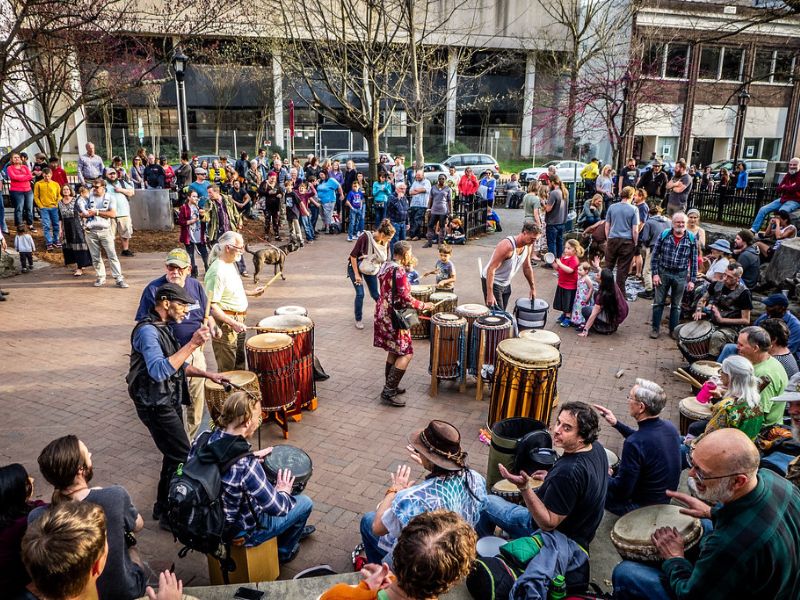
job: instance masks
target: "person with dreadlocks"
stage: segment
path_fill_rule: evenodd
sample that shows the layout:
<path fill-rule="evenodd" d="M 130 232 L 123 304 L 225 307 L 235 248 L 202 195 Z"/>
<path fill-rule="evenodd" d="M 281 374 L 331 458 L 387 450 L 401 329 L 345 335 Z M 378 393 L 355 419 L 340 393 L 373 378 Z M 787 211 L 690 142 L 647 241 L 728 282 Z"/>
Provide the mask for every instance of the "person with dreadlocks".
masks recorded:
<path fill-rule="evenodd" d="M 412 460 L 429 472 L 418 485 L 411 478 L 411 468 L 406 465 L 399 466 L 395 473 L 391 473 L 391 484 L 375 511 L 365 514 L 361 521 L 361 535 L 368 563 L 378 564 L 391 562 L 393 550 L 402 531 L 414 517 L 420 514 L 440 509 L 452 510 L 474 528 L 477 522 L 486 498 L 486 483 L 481 475 L 467 466 L 467 453 L 462 449 L 460 433 L 456 427 L 446 421 L 432 420 L 426 428 L 410 435 L 408 449 Z"/>

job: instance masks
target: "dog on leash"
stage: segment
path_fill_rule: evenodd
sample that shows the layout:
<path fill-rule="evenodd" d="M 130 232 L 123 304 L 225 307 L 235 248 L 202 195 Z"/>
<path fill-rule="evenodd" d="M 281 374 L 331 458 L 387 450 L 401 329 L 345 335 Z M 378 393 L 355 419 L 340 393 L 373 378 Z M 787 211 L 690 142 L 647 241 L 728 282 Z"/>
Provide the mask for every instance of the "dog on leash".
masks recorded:
<path fill-rule="evenodd" d="M 280 247 L 268 243 L 266 247 L 255 251 L 250 251 L 246 243 L 245 250 L 253 256 L 254 274 L 254 283 L 258 283 L 258 277 L 261 270 L 268 265 L 274 265 L 274 274 L 280 272 L 282 280 L 286 279 L 283 273 L 285 261 L 289 253 L 296 251 L 299 247 L 294 243 L 291 242 Z"/>

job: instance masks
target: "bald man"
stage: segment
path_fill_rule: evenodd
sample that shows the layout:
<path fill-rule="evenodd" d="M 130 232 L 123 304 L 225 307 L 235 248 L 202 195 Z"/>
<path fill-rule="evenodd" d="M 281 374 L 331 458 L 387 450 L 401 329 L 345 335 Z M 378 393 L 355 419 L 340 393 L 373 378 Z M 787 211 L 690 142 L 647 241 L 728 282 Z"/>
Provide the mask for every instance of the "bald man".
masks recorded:
<path fill-rule="evenodd" d="M 712 530 L 708 526 L 700 545 L 700 554 L 694 565 L 684 557 L 684 540 L 675 528 L 665 527 L 657 530 L 651 538 L 664 562 L 661 569 L 631 561 L 623 561 L 613 571 L 614 597 L 624 600 L 639 600 L 759 598 L 786 600 L 800 598 L 800 491 L 788 481 L 769 471 L 758 469 L 760 453 L 744 433 L 737 429 L 727 428 L 710 433 L 701 439 L 690 456 L 689 487 L 693 496 L 676 492 L 666 492 L 684 506 L 680 512 L 694 517 L 711 520 Z"/>

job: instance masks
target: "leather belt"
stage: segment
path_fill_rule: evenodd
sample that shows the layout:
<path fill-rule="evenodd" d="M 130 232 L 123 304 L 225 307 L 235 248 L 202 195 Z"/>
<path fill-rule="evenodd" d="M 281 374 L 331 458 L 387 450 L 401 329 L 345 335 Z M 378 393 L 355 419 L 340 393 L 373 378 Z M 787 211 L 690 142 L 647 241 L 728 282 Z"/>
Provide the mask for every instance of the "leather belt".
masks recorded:
<path fill-rule="evenodd" d="M 226 310 L 223 309 L 223 313 L 228 315 L 235 316 L 242 316 L 242 317 L 246 316 L 246 312 L 241 312 Z"/>

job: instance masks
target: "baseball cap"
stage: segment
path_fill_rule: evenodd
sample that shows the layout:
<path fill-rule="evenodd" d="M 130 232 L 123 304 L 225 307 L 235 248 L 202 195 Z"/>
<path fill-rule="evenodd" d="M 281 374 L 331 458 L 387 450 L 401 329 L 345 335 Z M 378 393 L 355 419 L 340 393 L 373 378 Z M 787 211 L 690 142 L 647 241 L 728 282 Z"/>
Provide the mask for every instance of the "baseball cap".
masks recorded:
<path fill-rule="evenodd" d="M 196 301 L 190 297 L 182 286 L 172 283 L 167 283 L 162 285 L 156 290 L 155 297 L 157 301 L 159 300 L 166 299 L 172 301 L 177 301 L 186 304 L 192 304 Z"/>
<path fill-rule="evenodd" d="M 169 252 L 165 260 L 165 264 L 170 265 L 175 265 L 184 268 L 188 267 L 191 264 L 189 255 L 183 248 L 175 248 Z"/>
<path fill-rule="evenodd" d="M 780 293 L 775 293 L 767 297 L 763 300 L 763 304 L 768 307 L 773 306 L 781 306 L 788 307 L 789 303 L 788 298 L 784 294 Z"/>
<path fill-rule="evenodd" d="M 207 173 L 206 169 L 205 169 L 201 167 L 195 169 L 195 174 L 198 175 L 206 175 Z"/>
<path fill-rule="evenodd" d="M 772 399 L 773 402 L 793 402 L 800 401 L 800 373 L 794 375 L 790 378 L 786 387 L 783 393 L 777 396 Z"/>

